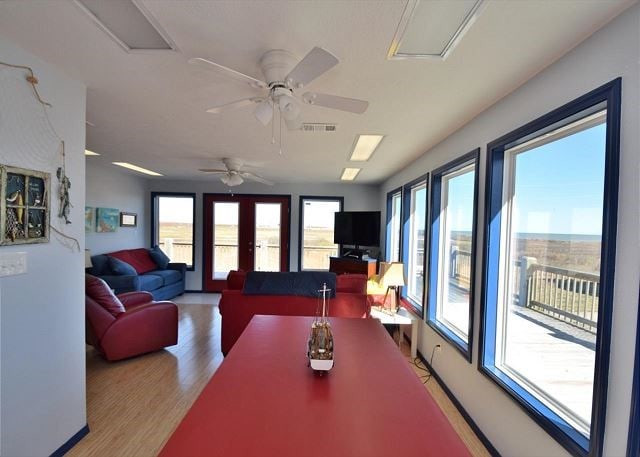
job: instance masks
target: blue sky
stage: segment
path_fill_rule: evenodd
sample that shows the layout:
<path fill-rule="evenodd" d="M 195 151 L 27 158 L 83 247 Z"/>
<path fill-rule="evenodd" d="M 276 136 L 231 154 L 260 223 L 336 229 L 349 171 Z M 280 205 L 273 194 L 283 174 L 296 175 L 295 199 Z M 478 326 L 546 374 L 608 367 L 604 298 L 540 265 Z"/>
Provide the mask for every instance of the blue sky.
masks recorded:
<path fill-rule="evenodd" d="M 602 215 L 602 206 L 604 183 L 605 142 L 606 124 L 601 124 L 567 137 L 516 155 L 514 218 L 514 232 L 601 235 Z"/>

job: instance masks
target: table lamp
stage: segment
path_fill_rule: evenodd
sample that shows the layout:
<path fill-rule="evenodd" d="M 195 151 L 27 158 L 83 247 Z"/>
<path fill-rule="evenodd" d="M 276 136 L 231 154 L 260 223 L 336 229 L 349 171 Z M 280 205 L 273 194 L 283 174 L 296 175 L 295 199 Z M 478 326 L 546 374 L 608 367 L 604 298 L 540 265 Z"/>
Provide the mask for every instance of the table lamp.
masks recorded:
<path fill-rule="evenodd" d="M 386 299 L 390 289 L 394 290 L 390 303 L 389 312 L 394 314 L 398 311 L 399 305 L 399 287 L 405 286 L 404 273 L 404 267 L 402 262 L 394 262 L 388 263 L 383 261 L 380 265 L 380 276 L 382 285 L 387 288 L 383 304 L 386 304 Z"/>
<path fill-rule="evenodd" d="M 94 265 L 92 265 L 91 256 L 91 252 L 89 249 L 85 249 L 85 269 L 90 268 Z"/>

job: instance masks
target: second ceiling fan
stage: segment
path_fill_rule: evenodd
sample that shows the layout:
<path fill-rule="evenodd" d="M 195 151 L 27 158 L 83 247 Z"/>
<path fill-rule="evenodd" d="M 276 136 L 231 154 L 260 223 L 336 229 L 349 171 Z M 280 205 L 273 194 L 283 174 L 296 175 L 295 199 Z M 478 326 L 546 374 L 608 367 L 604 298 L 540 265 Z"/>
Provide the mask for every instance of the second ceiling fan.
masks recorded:
<path fill-rule="evenodd" d="M 314 92 L 306 92 L 300 97 L 295 93 L 339 63 L 338 59 L 331 53 L 319 47 L 314 47 L 302 60 L 298 61 L 290 52 L 282 50 L 269 50 L 260 59 L 260 67 L 265 80 L 258 79 L 202 58 L 189 59 L 189 63 L 217 72 L 226 76 L 246 83 L 258 92 L 253 96 L 210 108 L 207 113 L 220 113 L 224 111 L 251 105 L 255 105 L 254 115 L 266 127 L 272 120 L 276 109 L 290 130 L 300 129 L 302 125 L 300 115 L 302 103 L 320 106 L 358 114 L 364 113 L 368 107 L 367 101 Z"/>

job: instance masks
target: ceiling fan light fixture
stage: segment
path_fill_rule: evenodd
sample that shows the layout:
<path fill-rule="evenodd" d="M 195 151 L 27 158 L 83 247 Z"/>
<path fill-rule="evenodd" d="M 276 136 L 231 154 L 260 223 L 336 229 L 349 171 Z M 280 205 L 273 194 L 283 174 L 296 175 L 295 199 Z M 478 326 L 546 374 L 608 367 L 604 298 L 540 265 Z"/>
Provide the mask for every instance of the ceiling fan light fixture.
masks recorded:
<path fill-rule="evenodd" d="M 266 126 L 270 123 L 273 116 L 273 106 L 271 100 L 265 100 L 257 105 L 254 111 L 254 115 L 262 124 Z"/>
<path fill-rule="evenodd" d="M 384 135 L 374 134 L 359 134 L 350 157 L 350 161 L 368 161 L 385 136 Z"/>
<path fill-rule="evenodd" d="M 226 174 L 221 177 L 221 181 L 226 185 L 230 187 L 238 186 L 244 182 L 243 178 L 237 174 Z"/>

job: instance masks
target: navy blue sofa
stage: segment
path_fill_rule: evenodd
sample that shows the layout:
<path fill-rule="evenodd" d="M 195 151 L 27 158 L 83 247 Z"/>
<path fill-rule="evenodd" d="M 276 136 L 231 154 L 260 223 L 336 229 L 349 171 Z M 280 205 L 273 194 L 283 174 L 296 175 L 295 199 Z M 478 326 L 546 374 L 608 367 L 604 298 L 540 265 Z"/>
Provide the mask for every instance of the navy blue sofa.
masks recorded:
<path fill-rule="evenodd" d="M 169 263 L 165 269 L 157 269 L 140 274 L 118 274 L 112 270 L 109 254 L 100 254 L 91 257 L 92 267 L 87 269 L 87 273 L 102 279 L 114 290 L 115 294 L 136 291 L 148 291 L 153 295 L 153 299 L 157 301 L 162 300 L 168 300 L 184 293 L 185 287 L 186 263 Z"/>

